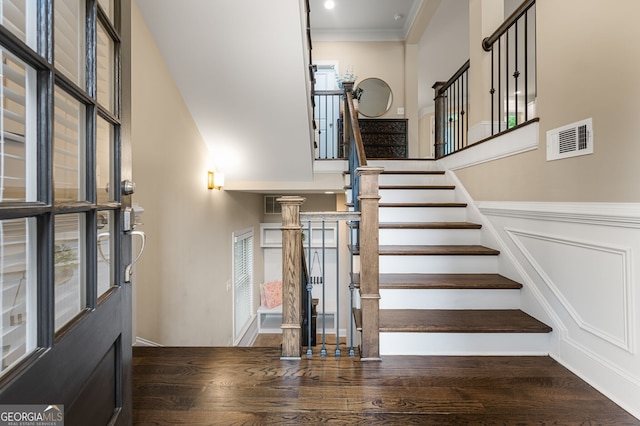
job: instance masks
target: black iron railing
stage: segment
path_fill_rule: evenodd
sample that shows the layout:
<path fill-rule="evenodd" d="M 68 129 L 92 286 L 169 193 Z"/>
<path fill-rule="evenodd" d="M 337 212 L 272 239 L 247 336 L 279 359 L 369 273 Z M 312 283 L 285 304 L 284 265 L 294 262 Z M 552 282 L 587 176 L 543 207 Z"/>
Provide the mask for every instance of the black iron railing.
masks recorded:
<path fill-rule="evenodd" d="M 300 214 L 303 235 L 305 236 L 303 244 L 302 304 L 302 346 L 306 346 L 306 355 L 310 358 L 314 353 L 314 346 L 321 357 L 325 357 L 332 354 L 337 357 L 341 356 L 343 349 L 348 349 L 348 355 L 353 356 L 358 345 L 354 320 L 350 314 L 357 303 L 354 284 L 351 279 L 348 291 L 348 300 L 342 300 L 346 289 L 342 284 L 345 276 L 353 277 L 354 261 L 351 255 L 347 274 L 342 274 L 341 250 L 354 244 L 355 233 L 353 230 L 360 221 L 360 214 L 356 212 L 305 212 Z M 346 244 L 340 244 L 341 227 L 346 225 L 348 228 Z"/>
<path fill-rule="evenodd" d="M 436 114 L 435 141 L 436 141 L 435 154 L 437 158 L 450 154 L 467 146 L 468 142 L 468 120 L 469 98 L 469 73 L 470 61 L 466 61 L 458 70 L 446 83 L 439 82 L 434 85 L 435 94 Z"/>
<path fill-rule="evenodd" d="M 482 43 L 484 50 L 491 53 L 491 135 L 507 130 L 527 121 L 535 116 L 536 82 L 536 63 L 535 14 L 535 0 L 525 0 L 491 36 L 484 39 Z"/>
<path fill-rule="evenodd" d="M 345 93 L 341 90 L 328 90 L 324 91 L 316 90 L 314 93 L 314 101 L 315 143 L 315 159 L 342 159 L 346 158 L 344 147 L 342 144 L 342 138 L 339 132 L 339 122 L 341 106 L 341 99 Z"/>

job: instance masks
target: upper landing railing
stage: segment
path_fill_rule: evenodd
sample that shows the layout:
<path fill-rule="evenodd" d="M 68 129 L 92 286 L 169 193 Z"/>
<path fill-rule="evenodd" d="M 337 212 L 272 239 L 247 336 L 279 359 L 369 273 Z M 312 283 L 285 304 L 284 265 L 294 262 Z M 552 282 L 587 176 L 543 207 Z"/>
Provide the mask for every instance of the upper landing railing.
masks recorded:
<path fill-rule="evenodd" d="M 535 102 L 537 94 L 536 77 L 535 0 L 525 0 L 496 30 L 493 34 L 482 41 L 482 48 L 491 54 L 490 89 L 487 97 L 480 100 L 472 100 L 469 96 L 469 71 L 472 64 L 468 61 L 446 82 L 436 82 L 433 87 L 435 92 L 435 154 L 437 159 L 458 151 L 479 140 L 499 134 L 529 121 L 536 116 Z M 469 134 L 468 112 L 473 106 L 472 102 L 490 102 L 491 117 L 488 128 L 480 133 L 481 137 L 470 141 Z"/>
<path fill-rule="evenodd" d="M 491 54 L 492 65 L 491 72 L 492 87 L 491 92 L 491 136 L 509 129 L 527 121 L 535 115 L 536 84 L 535 25 L 535 0 L 526 0 L 516 9 L 494 33 L 482 42 L 483 49 Z"/>

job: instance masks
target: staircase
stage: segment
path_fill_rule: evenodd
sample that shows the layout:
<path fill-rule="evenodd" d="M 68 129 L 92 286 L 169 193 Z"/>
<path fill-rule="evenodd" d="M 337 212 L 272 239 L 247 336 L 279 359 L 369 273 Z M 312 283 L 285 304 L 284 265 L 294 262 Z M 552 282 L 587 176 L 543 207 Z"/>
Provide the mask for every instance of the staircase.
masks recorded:
<path fill-rule="evenodd" d="M 438 162 L 425 160 L 389 160 L 385 161 L 369 161 L 369 165 L 385 167 L 379 182 L 381 199 L 379 207 L 380 323 L 380 355 L 547 355 L 548 351 L 550 327 L 520 310 L 520 294 L 522 285 L 498 274 L 498 249 L 483 246 L 482 225 L 468 222 L 469 208 L 462 192 L 449 182 L 446 173 L 436 169 Z M 353 277 L 358 286 L 359 276 Z"/>

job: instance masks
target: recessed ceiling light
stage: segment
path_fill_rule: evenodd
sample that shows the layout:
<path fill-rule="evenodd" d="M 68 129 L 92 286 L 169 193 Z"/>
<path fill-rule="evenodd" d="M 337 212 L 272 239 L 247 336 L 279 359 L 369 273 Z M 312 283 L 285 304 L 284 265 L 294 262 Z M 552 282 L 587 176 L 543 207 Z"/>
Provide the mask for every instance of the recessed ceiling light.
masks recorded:
<path fill-rule="evenodd" d="M 335 4 L 333 0 L 327 0 L 326 2 L 325 0 L 324 7 L 327 9 L 333 9 L 335 6 Z"/>
<path fill-rule="evenodd" d="M 396 14 L 394 17 L 395 20 L 398 21 L 404 18 L 405 17 L 401 14 Z"/>

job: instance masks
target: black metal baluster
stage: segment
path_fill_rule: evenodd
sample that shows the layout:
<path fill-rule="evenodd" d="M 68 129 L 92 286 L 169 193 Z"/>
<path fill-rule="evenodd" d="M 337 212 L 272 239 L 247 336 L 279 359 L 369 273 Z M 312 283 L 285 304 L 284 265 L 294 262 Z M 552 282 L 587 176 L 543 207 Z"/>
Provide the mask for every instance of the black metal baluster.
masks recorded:
<path fill-rule="evenodd" d="M 514 65 L 515 70 L 514 73 L 514 82 L 515 86 L 514 91 L 514 95 L 515 125 L 519 124 L 518 123 L 518 78 L 520 74 L 518 64 L 518 21 L 516 21 L 514 27 L 515 31 L 515 35 L 514 56 L 515 54 Z"/>
<path fill-rule="evenodd" d="M 525 72 L 524 83 L 525 86 L 524 91 L 524 115 L 525 122 L 528 121 L 528 82 L 529 78 L 528 67 L 528 14 L 528 9 L 524 15 L 524 74 Z"/>
<path fill-rule="evenodd" d="M 341 357 L 340 340 L 340 326 L 339 328 L 340 320 L 339 322 L 340 316 L 339 314 L 340 310 L 340 270 L 339 265 L 340 253 L 339 246 L 340 248 L 339 237 L 340 231 L 339 224 L 337 220 L 335 224 L 336 246 L 336 310 L 334 322 L 334 326 L 336 339 L 335 357 Z"/>

